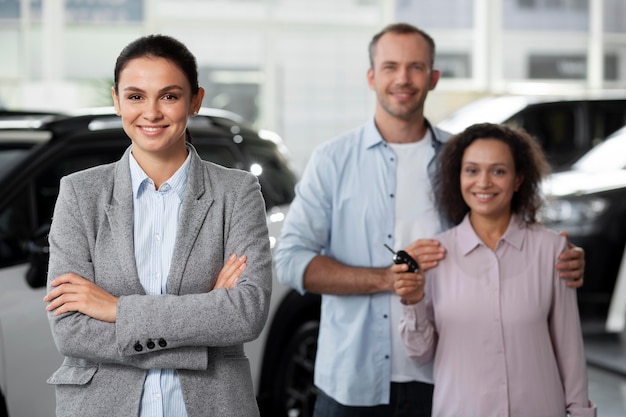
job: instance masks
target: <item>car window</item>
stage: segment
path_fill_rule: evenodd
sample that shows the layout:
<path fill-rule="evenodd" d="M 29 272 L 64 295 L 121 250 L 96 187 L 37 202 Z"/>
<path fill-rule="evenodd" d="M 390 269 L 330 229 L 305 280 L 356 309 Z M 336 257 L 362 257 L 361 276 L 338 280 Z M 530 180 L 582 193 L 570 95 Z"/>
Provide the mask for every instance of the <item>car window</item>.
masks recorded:
<path fill-rule="evenodd" d="M 606 138 L 626 124 L 626 100 L 609 100 L 605 101 L 590 101 L 588 104 L 589 122 L 589 130 L 588 134 L 591 140 L 590 146 L 597 145 Z"/>
<path fill-rule="evenodd" d="M 24 157 L 27 153 L 27 149 L 11 148 L 6 148 L 0 147 L 0 176 L 7 172 Z"/>
<path fill-rule="evenodd" d="M 552 166 L 562 166 L 572 162 L 582 153 L 586 146 L 575 142 L 576 138 L 575 134 L 577 117 L 576 113 L 577 107 L 569 103 L 549 103 L 530 106 L 506 121 L 506 124 L 522 128 L 539 140 L 547 155 Z"/>
<path fill-rule="evenodd" d="M 11 194 L 13 198 L 0 209 L 0 266 L 5 266 L 25 261 L 28 256 L 27 246 L 40 226 L 47 224 L 51 221 L 54 206 L 58 192 L 61 177 L 73 172 L 119 159 L 124 149 L 120 147 L 100 148 L 91 146 L 84 149 L 73 149 L 71 154 L 66 153 L 48 157 L 45 164 L 31 174 L 20 183 L 20 189 Z"/>
<path fill-rule="evenodd" d="M 591 171 L 600 171 L 626 169 L 626 127 L 615 134 L 615 135 L 593 148 L 577 161 L 573 166 L 576 170 Z"/>

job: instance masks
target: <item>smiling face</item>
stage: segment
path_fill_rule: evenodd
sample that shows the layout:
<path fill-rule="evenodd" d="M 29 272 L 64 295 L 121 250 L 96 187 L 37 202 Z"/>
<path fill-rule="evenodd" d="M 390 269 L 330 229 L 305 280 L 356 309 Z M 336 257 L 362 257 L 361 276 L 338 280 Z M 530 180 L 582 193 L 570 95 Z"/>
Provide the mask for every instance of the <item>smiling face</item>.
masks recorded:
<path fill-rule="evenodd" d="M 130 60 L 120 73 L 117 90 L 113 89 L 114 107 L 122 119 L 123 127 L 133 144 L 133 154 L 138 160 L 147 155 L 153 155 L 162 158 L 186 155 L 185 140 L 185 132 L 187 124 L 187 118 L 199 109 L 203 96 L 202 88 L 197 95 L 192 95 L 190 83 L 179 67 L 164 58 L 156 58 L 144 56 Z"/>
<path fill-rule="evenodd" d="M 464 200 L 470 209 L 472 218 L 481 217 L 492 220 L 508 222 L 511 214 L 511 203 L 514 194 L 519 188 L 522 182 L 522 177 L 516 173 L 516 168 L 510 147 L 499 139 L 485 139 L 476 139 L 465 149 L 462 160 L 460 179 L 461 191 Z"/>
<path fill-rule="evenodd" d="M 434 88 L 439 78 L 439 72 L 432 69 L 432 51 L 426 40 L 418 34 L 406 34 L 386 33 L 377 42 L 372 60 L 374 67 L 368 70 L 368 81 L 370 88 L 376 92 L 377 98 L 377 116 L 391 117 L 409 121 L 417 115 L 422 116 L 424 104 L 428 91 Z"/>

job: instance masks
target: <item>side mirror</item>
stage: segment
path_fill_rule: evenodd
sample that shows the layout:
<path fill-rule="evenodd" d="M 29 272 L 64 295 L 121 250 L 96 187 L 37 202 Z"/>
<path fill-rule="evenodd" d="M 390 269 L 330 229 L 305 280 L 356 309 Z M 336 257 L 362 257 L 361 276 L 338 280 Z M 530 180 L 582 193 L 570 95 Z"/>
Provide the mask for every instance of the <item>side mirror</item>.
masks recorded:
<path fill-rule="evenodd" d="M 48 236 L 50 229 L 50 224 L 44 224 L 36 230 L 32 238 L 27 244 L 27 249 L 29 256 L 29 267 L 26 273 L 26 280 L 31 288 L 38 288 L 46 286 L 47 280 L 47 273 L 49 258 L 49 249 Z"/>

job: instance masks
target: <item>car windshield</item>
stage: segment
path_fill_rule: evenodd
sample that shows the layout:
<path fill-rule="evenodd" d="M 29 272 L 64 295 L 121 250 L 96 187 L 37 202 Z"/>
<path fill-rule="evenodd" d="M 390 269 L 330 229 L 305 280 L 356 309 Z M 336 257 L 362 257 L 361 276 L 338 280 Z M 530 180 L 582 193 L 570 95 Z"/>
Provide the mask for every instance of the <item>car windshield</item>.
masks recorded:
<path fill-rule="evenodd" d="M 599 171 L 617 170 L 626 168 L 626 127 L 620 130 L 598 145 L 590 150 L 573 165 L 573 168 L 577 170 L 598 172 Z"/>
<path fill-rule="evenodd" d="M 22 159 L 27 153 L 27 149 L 19 148 L 4 148 L 0 147 L 0 178 Z"/>

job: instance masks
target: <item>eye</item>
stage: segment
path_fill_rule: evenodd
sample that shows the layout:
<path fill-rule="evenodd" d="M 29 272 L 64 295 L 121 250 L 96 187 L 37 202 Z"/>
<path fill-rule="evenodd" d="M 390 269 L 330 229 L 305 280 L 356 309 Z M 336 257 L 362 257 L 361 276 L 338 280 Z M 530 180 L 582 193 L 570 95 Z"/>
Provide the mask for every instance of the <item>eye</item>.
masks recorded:
<path fill-rule="evenodd" d="M 477 169 L 473 167 L 466 167 L 464 170 L 465 173 L 471 175 L 473 175 L 477 173 Z"/>
<path fill-rule="evenodd" d="M 176 100 L 178 99 L 178 95 L 170 93 L 168 93 L 163 96 L 164 101 L 165 100 Z"/>
<path fill-rule="evenodd" d="M 140 100 L 141 98 L 141 96 L 137 94 L 132 94 L 127 96 L 127 99 L 132 101 L 136 100 Z"/>
<path fill-rule="evenodd" d="M 493 170 L 494 175 L 501 176 L 506 174 L 507 173 L 505 169 L 499 168 L 497 168 Z"/>

